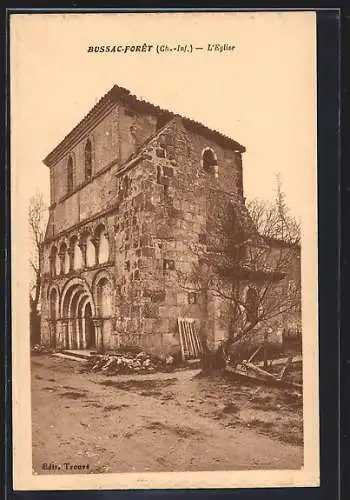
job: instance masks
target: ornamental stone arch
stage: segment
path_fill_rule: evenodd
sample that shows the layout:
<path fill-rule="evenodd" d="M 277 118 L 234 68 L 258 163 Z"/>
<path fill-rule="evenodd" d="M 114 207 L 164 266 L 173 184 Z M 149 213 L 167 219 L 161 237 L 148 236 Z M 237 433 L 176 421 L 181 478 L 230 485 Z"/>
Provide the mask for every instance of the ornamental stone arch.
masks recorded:
<path fill-rule="evenodd" d="M 67 238 L 63 238 L 59 241 L 58 246 L 58 252 L 60 260 L 60 274 L 68 274 L 70 269 L 69 248 L 69 244 L 66 239 Z"/>
<path fill-rule="evenodd" d="M 96 263 L 99 264 L 107 263 L 111 257 L 111 240 L 110 236 L 108 232 L 108 226 L 106 221 L 101 221 L 95 226 L 94 233 L 94 239 L 96 250 Z"/>
<path fill-rule="evenodd" d="M 59 286 L 56 284 L 49 284 L 46 291 L 46 299 L 49 300 L 51 293 L 54 290 L 56 290 L 57 296 L 59 300 L 61 295 L 61 294 Z"/>
<path fill-rule="evenodd" d="M 48 315 L 47 320 L 48 320 L 50 340 L 50 345 L 54 348 L 56 348 L 57 342 L 57 323 L 60 316 L 59 309 L 60 293 L 58 285 L 53 285 L 48 287 L 47 293 Z"/>
<path fill-rule="evenodd" d="M 56 242 L 51 245 L 49 252 L 49 257 L 50 275 L 54 277 L 60 274 L 60 266 L 59 253 L 58 249 L 57 242 Z"/>
<path fill-rule="evenodd" d="M 93 279 L 92 288 L 92 294 L 95 302 L 96 308 L 96 315 L 102 316 L 105 315 L 111 316 L 114 308 L 113 297 L 114 299 L 115 282 L 114 278 L 108 270 L 104 269 L 97 272 Z M 107 298 L 106 294 L 110 295 Z"/>
<path fill-rule="evenodd" d="M 109 272 L 105 269 L 100 271 L 95 275 L 92 286 L 95 305 L 96 316 L 99 320 L 99 337 L 101 346 L 113 344 L 112 337 L 114 329 L 114 312 L 115 308 L 114 299 L 115 283 L 113 278 Z"/>
<path fill-rule="evenodd" d="M 93 321 L 95 314 L 95 303 L 89 285 L 84 279 L 76 277 L 68 281 L 63 288 L 61 295 L 60 306 L 60 312 L 62 323 L 62 333 L 63 343 L 66 348 L 75 349 L 96 348 L 96 333 Z"/>
<path fill-rule="evenodd" d="M 60 304 L 60 314 L 62 318 L 66 318 L 69 311 L 68 309 L 69 301 L 71 297 L 73 291 L 77 289 L 80 290 L 81 294 L 85 295 L 89 298 L 91 302 L 92 314 L 95 315 L 95 304 L 91 290 L 88 284 L 84 278 L 76 277 L 69 280 L 64 286 L 62 290 Z"/>
<path fill-rule="evenodd" d="M 79 239 L 78 234 L 74 234 L 70 237 L 69 242 L 69 247 L 70 267 L 70 271 L 76 271 L 82 269 L 84 264 L 83 259 L 83 255 L 80 247 L 80 243 Z"/>
<path fill-rule="evenodd" d="M 89 227 L 85 227 L 78 233 L 78 245 L 80 249 L 82 258 L 82 268 L 90 267 L 96 264 L 96 255 L 95 246 L 91 237 L 91 231 Z"/>

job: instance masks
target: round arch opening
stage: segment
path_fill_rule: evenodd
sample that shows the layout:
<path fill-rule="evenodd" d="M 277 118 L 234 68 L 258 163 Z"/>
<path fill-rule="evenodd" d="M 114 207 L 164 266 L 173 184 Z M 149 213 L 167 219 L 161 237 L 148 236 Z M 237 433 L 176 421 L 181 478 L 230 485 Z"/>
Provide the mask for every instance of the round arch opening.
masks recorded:
<path fill-rule="evenodd" d="M 91 294 L 84 282 L 80 281 L 75 281 L 68 286 L 62 295 L 61 308 L 61 316 L 64 321 L 65 329 L 63 342 L 65 347 L 71 349 L 92 349 L 96 348 L 96 336 L 93 319 L 95 312 L 94 302 Z"/>

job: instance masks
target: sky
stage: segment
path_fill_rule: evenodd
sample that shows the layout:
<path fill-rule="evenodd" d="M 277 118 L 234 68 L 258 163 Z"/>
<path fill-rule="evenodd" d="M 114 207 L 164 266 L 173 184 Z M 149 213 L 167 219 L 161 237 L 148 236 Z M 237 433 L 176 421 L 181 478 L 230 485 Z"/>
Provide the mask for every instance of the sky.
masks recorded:
<path fill-rule="evenodd" d="M 316 172 L 316 112 L 315 13 L 246 13 L 162 14 L 49 14 L 13 15 L 11 21 L 11 108 L 12 158 L 16 174 L 13 185 L 16 190 L 18 172 L 25 181 L 24 198 L 28 199 L 39 190 L 49 202 L 49 170 L 41 161 L 85 115 L 114 84 L 125 87 L 138 97 L 198 121 L 231 137 L 246 147 L 243 159 L 245 197 L 272 200 L 275 194 L 276 174 L 280 173 L 287 204 L 294 216 L 300 217 Z M 154 47 L 158 44 L 194 44 L 205 48 L 191 53 L 157 53 L 153 50 L 145 53 L 88 53 L 90 45 L 133 45 L 144 43 Z M 216 43 L 235 45 L 234 51 L 207 51 L 208 44 Z"/>

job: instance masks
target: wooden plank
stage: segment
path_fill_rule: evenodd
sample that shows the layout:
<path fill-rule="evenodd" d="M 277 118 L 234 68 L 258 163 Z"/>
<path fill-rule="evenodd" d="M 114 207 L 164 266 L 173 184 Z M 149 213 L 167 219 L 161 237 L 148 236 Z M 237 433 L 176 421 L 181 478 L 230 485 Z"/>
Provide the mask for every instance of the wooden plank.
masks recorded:
<path fill-rule="evenodd" d="M 196 355 L 198 358 L 201 354 L 201 348 L 199 336 L 196 330 L 195 325 L 194 323 L 193 325 L 194 337 L 196 348 Z"/>
<path fill-rule="evenodd" d="M 189 338 L 190 342 L 191 354 L 194 358 L 196 353 L 195 350 L 194 341 L 193 336 L 192 325 L 190 321 L 187 322 L 187 323 Z"/>
<path fill-rule="evenodd" d="M 232 368 L 227 367 L 225 371 L 233 377 L 249 383 L 259 384 L 278 387 L 285 388 L 291 388 L 295 389 L 302 390 L 303 388 L 302 384 L 295 383 L 277 379 L 273 378 L 269 379 L 270 378 L 263 379 L 256 376 L 251 376 L 247 374 Z"/>
<path fill-rule="evenodd" d="M 197 343 L 198 355 L 201 355 L 203 351 L 202 342 L 201 344 L 201 339 L 198 332 L 194 322 L 194 330 L 196 342 Z"/>
<path fill-rule="evenodd" d="M 182 356 L 183 360 L 188 359 L 197 359 L 201 352 L 202 352 L 202 348 L 200 340 L 195 328 L 195 320 L 192 318 L 178 317 L 178 327 L 179 331 L 180 341 Z"/>
<path fill-rule="evenodd" d="M 265 378 L 271 378 L 276 380 L 276 377 L 270 373 L 260 368 L 259 368 L 252 363 L 245 362 L 241 364 L 245 365 L 248 369 L 250 369 L 255 372 L 261 376 Z"/>
<path fill-rule="evenodd" d="M 197 342 L 197 338 L 195 330 L 195 322 L 193 319 L 191 322 L 191 331 L 193 347 L 193 352 L 194 358 L 197 358 L 199 355 L 199 351 Z"/>
<path fill-rule="evenodd" d="M 187 357 L 191 357 L 191 351 L 190 336 L 188 327 L 188 323 L 187 320 L 185 320 L 184 325 L 186 339 L 187 351 Z"/>
<path fill-rule="evenodd" d="M 185 359 L 184 344 L 182 336 L 181 322 L 181 318 L 178 318 L 178 326 L 180 341 L 180 342 L 182 357 L 183 362 Z"/>
<path fill-rule="evenodd" d="M 192 318 L 190 321 L 189 319 L 189 324 L 191 333 L 191 337 L 193 348 L 193 353 L 194 357 L 197 357 L 198 355 L 198 349 L 196 341 L 195 329 L 194 328 L 195 322 Z"/>
<path fill-rule="evenodd" d="M 185 355 L 186 359 L 188 359 L 189 353 L 188 339 L 186 327 L 186 320 L 184 320 L 182 324 L 183 330 L 184 339 L 185 349 Z"/>
<path fill-rule="evenodd" d="M 262 348 L 263 347 L 261 344 L 261 347 L 260 345 L 248 360 L 247 362 L 250 363 Z"/>

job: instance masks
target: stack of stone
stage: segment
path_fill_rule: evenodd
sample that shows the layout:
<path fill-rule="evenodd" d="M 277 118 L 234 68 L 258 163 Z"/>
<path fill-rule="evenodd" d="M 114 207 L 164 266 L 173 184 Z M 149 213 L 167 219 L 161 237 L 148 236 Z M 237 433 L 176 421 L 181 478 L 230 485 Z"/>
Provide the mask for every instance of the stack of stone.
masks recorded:
<path fill-rule="evenodd" d="M 164 357 L 152 356 L 142 351 L 136 354 L 134 353 L 112 353 L 100 355 L 98 354 L 91 357 L 86 363 L 85 367 L 86 371 L 101 372 L 109 375 L 135 373 L 152 373 L 158 371 L 166 371 L 173 368 L 174 362 L 174 358 L 171 356 Z"/>

